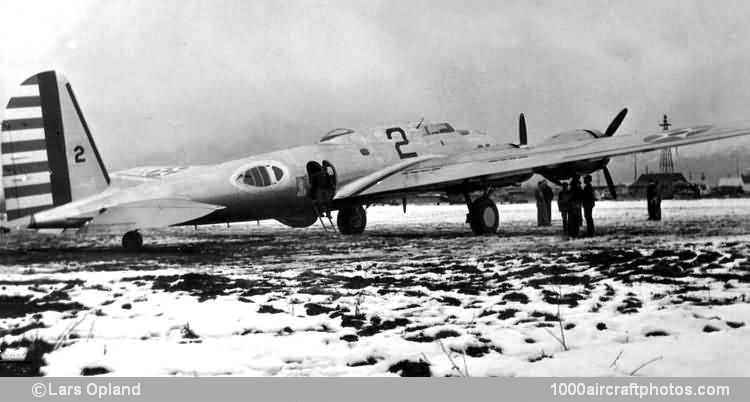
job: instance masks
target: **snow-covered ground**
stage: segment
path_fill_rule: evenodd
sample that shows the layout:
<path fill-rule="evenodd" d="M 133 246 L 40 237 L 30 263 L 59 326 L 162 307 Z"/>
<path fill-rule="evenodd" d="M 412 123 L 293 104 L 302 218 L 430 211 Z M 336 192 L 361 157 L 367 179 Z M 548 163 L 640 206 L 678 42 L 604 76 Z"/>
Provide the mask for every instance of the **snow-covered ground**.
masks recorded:
<path fill-rule="evenodd" d="M 178 228 L 144 233 L 148 247 L 141 253 L 122 252 L 115 237 L 85 238 L 18 233 L 0 238 L 0 352 L 8 357 L 27 352 L 34 364 L 0 362 L 2 375 L 23 373 L 65 376 L 87 374 L 130 375 L 351 376 L 416 375 L 525 376 L 710 376 L 750 376 L 750 199 L 664 201 L 663 222 L 647 222 L 644 202 L 600 202 L 595 210 L 600 236 L 570 240 L 559 234 L 559 227 L 539 228 L 534 225 L 536 212 L 532 204 L 500 205 L 502 225 L 497 236 L 473 237 L 465 223 L 465 206 L 410 206 L 404 215 L 400 206 L 369 208 L 367 234 L 352 238 L 324 232 L 319 226 L 294 230 L 273 222 L 199 228 Z"/>

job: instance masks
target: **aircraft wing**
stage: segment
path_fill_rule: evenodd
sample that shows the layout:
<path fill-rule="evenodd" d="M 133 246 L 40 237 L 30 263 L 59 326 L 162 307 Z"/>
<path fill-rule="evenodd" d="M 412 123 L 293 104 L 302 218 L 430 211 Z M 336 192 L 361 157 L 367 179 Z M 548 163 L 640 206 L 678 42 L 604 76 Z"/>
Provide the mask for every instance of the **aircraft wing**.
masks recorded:
<path fill-rule="evenodd" d="M 364 177 L 353 190 L 347 184 L 336 194 L 336 199 L 353 198 L 373 198 L 384 194 L 439 189 L 476 179 L 496 180 L 526 174 L 530 174 L 541 168 L 553 168 L 567 163 L 608 158 L 623 155 L 736 137 L 750 134 L 750 123 L 723 126 L 707 125 L 658 132 L 647 135 L 624 135 L 573 141 L 525 148 L 496 150 L 482 149 L 448 157 L 426 159 L 385 173 L 368 175 L 369 181 L 363 182 Z"/>
<path fill-rule="evenodd" d="M 73 211 L 71 206 L 65 206 L 47 211 L 43 211 L 36 215 L 42 218 L 53 220 L 58 214 L 61 220 L 84 222 L 80 229 L 81 233 L 99 233 L 116 232 L 120 233 L 132 230 L 171 226 L 197 219 L 224 208 L 223 206 L 203 203 L 182 199 L 154 199 L 130 202 L 92 211 L 88 208 L 85 210 Z"/>
<path fill-rule="evenodd" d="M 400 163 L 390 166 L 367 175 L 348 183 L 338 190 L 334 199 L 342 199 L 358 195 L 365 191 L 370 187 L 383 181 L 395 174 L 403 173 L 406 170 L 425 163 L 426 162 L 444 159 L 444 157 L 435 155 L 429 155 L 406 159 Z"/>

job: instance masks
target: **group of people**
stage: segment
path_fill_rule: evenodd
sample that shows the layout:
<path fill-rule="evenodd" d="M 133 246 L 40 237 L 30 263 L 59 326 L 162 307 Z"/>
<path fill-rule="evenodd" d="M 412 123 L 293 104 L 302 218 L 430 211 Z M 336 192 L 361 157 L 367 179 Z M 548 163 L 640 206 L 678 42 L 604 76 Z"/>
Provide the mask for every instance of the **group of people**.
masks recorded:
<path fill-rule="evenodd" d="M 587 236 L 593 236 L 595 232 L 593 217 L 593 211 L 596 201 L 596 196 L 593 189 L 591 176 L 587 174 L 584 178 L 584 184 L 582 188 L 579 177 L 574 177 L 569 183 L 562 183 L 562 188 L 558 195 L 558 209 L 562 217 L 563 231 L 571 237 L 578 237 L 585 218 Z M 535 194 L 537 206 L 537 217 L 539 226 L 551 226 L 551 207 L 554 194 L 551 188 L 543 179 L 538 184 Z"/>
<path fill-rule="evenodd" d="M 587 236 L 592 236 L 596 233 L 593 217 L 593 209 L 597 200 L 592 184 L 592 179 L 589 174 L 583 177 L 584 184 L 582 188 L 579 177 L 573 177 L 569 183 L 561 183 L 562 188 L 558 194 L 558 208 L 562 218 L 563 231 L 570 237 L 578 237 L 585 218 Z M 553 191 L 546 181 L 542 180 L 538 182 L 535 194 L 537 209 L 537 216 L 538 226 L 551 226 L 551 208 L 554 195 Z M 656 181 L 650 180 L 646 194 L 649 220 L 661 221 L 661 191 Z"/>

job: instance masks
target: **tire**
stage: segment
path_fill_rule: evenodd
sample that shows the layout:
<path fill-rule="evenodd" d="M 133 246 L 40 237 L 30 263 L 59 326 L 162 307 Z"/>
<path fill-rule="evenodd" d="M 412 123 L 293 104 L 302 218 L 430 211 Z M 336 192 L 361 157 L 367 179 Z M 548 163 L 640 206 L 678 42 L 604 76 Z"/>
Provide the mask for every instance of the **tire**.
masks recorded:
<path fill-rule="evenodd" d="M 495 234 L 499 226 L 499 213 L 495 203 L 490 198 L 479 198 L 471 204 L 469 212 L 468 221 L 474 234 L 480 235 Z"/>
<path fill-rule="evenodd" d="M 140 250 L 143 245 L 143 239 L 140 233 L 136 231 L 131 231 L 124 234 L 122 238 L 122 247 L 127 250 L 134 251 Z"/>
<path fill-rule="evenodd" d="M 367 223 L 366 210 L 360 205 L 347 207 L 339 209 L 337 216 L 337 224 L 340 233 L 348 235 L 355 235 L 363 233 Z"/>

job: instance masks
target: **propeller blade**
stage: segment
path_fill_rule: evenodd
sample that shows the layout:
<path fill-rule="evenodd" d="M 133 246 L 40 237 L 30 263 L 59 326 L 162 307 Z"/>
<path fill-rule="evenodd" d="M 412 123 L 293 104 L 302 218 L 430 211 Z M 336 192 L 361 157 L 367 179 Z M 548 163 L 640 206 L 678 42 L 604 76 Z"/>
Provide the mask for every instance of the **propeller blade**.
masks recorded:
<path fill-rule="evenodd" d="M 605 166 L 602 170 L 603 173 L 611 195 L 614 201 L 617 199 L 616 188 L 611 175 L 607 167 Z"/>
<path fill-rule="evenodd" d="M 603 135 L 603 137 L 609 137 L 615 134 L 615 133 L 619 127 L 626 116 L 629 109 L 625 108 L 619 112 L 610 124 Z"/>
<path fill-rule="evenodd" d="M 519 119 L 519 146 L 523 146 L 527 145 L 527 129 L 526 124 L 525 117 L 523 113 L 521 113 Z"/>

